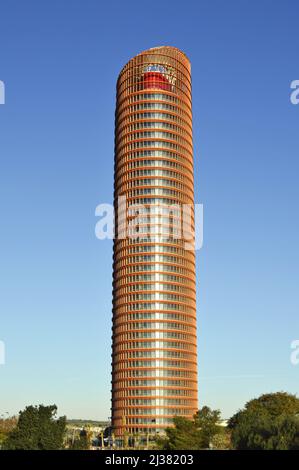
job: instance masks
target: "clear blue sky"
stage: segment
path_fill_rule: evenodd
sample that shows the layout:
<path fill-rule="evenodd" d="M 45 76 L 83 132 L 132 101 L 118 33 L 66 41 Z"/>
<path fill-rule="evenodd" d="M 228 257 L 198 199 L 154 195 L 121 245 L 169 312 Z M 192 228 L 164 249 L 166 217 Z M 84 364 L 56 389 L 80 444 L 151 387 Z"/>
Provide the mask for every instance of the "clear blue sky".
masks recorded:
<path fill-rule="evenodd" d="M 131 57 L 145 49 L 159 45 L 173 45 L 185 51 L 192 61 L 196 199 L 205 206 L 204 247 L 198 254 L 199 380 L 200 403 L 221 409 L 224 417 L 228 417 L 249 399 L 265 392 L 284 390 L 299 393 L 299 367 L 292 366 L 289 359 L 291 341 L 299 338 L 298 162 L 299 107 L 290 103 L 290 82 L 299 78 L 298 57 L 299 44 L 298 25 L 299 6 L 297 0 L 226 0 L 162 1 L 158 2 L 79 0 L 2 0 L 0 8 L 0 79 L 6 83 L 6 104 L 0 107 L 0 174 L 1 252 L 0 339 L 6 343 L 6 366 L 0 366 L 0 412 L 16 413 L 27 404 L 57 403 L 60 413 L 79 418 L 107 418 L 110 414 L 110 375 L 112 243 L 95 239 L 95 208 L 100 202 L 112 202 L 115 83 L 120 69 Z"/>

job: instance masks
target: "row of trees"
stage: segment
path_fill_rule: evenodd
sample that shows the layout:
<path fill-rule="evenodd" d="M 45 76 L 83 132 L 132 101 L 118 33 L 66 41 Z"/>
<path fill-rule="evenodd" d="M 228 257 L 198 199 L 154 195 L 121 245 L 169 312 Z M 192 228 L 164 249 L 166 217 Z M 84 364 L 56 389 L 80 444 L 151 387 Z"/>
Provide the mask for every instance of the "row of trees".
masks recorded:
<path fill-rule="evenodd" d="M 57 418 L 57 409 L 56 405 L 48 406 L 39 405 L 41 406 L 29 406 L 19 413 L 19 417 L 14 427 L 6 434 L 5 438 L 2 438 L 2 449 L 9 450 L 52 450 L 61 449 L 63 446 L 64 438 L 66 427 L 66 418 L 65 416 Z"/>
<path fill-rule="evenodd" d="M 299 450 L 299 400 L 296 396 L 282 392 L 270 394 L 265 394 L 248 402 L 243 409 L 237 412 L 229 421 L 226 428 L 220 426 L 220 411 L 214 411 L 207 407 L 203 407 L 194 417 L 192 421 L 179 417 L 174 418 L 175 427 L 167 429 L 165 438 L 158 440 L 158 446 L 162 449 L 189 449 L 225 449 L 248 450 Z"/>
<path fill-rule="evenodd" d="M 299 450 L 299 399 L 294 395 L 282 392 L 274 394 L 265 394 L 258 398 L 250 401 L 246 403 L 245 408 L 234 415 L 229 421 L 228 426 L 231 431 L 232 446 L 237 449 L 276 450 Z"/>
<path fill-rule="evenodd" d="M 192 450 L 218 448 L 224 449 L 230 447 L 230 435 L 220 423 L 221 416 L 219 410 L 211 410 L 209 407 L 205 406 L 198 411 L 192 420 L 187 419 L 179 416 L 174 418 L 174 427 L 167 428 L 165 437 L 161 437 L 157 439 L 157 444 L 158 448 L 166 450 Z"/>
<path fill-rule="evenodd" d="M 156 438 L 156 447 L 160 449 L 171 450 L 222 449 L 253 450 L 299 450 L 299 399 L 295 396 L 283 392 L 271 394 L 266 394 L 250 401 L 230 419 L 227 426 L 221 425 L 220 410 L 213 410 L 205 406 L 198 411 L 192 421 L 181 417 L 174 417 L 174 426 L 166 429 L 165 436 Z M 90 444 L 90 437 L 86 430 L 70 443 L 65 443 L 66 427 L 66 416 L 57 418 L 57 406 L 29 406 L 19 413 L 19 418 L 0 419 L 0 442 L 2 449 L 15 450 L 15 449 L 50 450 L 62 449 L 66 447 L 72 449 L 88 449 Z"/>
<path fill-rule="evenodd" d="M 39 406 L 29 406 L 19 413 L 19 417 L 4 418 L 0 419 L 0 448 L 3 450 L 58 450 L 66 448 L 73 450 L 89 450 L 91 443 L 91 432 L 87 429 L 83 429 L 79 435 L 74 436 L 70 439 L 67 439 L 66 426 L 67 421 L 65 416 L 57 418 L 57 409 L 56 405 L 45 406 L 40 404 Z"/>

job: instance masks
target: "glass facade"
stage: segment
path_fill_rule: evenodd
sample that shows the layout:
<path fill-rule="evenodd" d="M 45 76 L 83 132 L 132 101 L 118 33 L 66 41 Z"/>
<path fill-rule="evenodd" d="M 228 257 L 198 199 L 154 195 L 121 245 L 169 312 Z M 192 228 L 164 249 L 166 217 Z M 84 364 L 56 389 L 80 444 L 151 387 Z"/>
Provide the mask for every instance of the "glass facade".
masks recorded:
<path fill-rule="evenodd" d="M 125 431 L 130 434 L 159 432 L 172 424 L 172 418 L 177 415 L 191 418 L 197 410 L 197 357 L 195 283 L 195 252 L 186 248 L 184 236 L 190 241 L 194 228 L 193 160 L 190 62 L 183 52 L 173 47 L 160 47 L 147 50 L 130 60 L 122 70 L 118 78 L 115 120 L 115 161 L 114 196 L 116 233 L 119 225 L 118 200 L 120 196 L 126 196 L 126 215 L 130 218 L 132 207 L 138 206 L 138 222 L 128 228 L 128 237 L 114 239 L 113 285 L 112 372 L 112 425 L 116 436 L 121 438 Z M 192 207 L 190 232 L 181 236 L 181 204 L 188 204 Z"/>

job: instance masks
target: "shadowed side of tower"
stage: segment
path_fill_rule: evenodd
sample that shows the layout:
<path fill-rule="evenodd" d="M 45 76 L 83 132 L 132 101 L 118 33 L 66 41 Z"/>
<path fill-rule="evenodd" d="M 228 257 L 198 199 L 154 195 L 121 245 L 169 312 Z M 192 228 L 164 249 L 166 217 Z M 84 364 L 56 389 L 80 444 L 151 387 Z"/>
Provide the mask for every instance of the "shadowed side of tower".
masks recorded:
<path fill-rule="evenodd" d="M 139 54 L 128 62 L 122 70 L 117 81 L 117 96 L 115 120 L 115 175 L 114 184 L 115 228 L 117 233 L 124 215 L 130 220 L 132 207 L 137 221 L 134 226 L 134 238 L 128 235 L 114 240 L 113 287 L 112 407 L 112 425 L 116 436 L 156 433 L 171 425 L 173 416 L 178 415 L 191 418 L 197 410 L 197 360 L 195 256 L 194 249 L 190 249 L 190 236 L 192 247 L 194 228 L 194 198 L 191 83 L 190 62 L 183 52 L 173 47 L 164 46 L 150 49 Z M 191 207 L 191 219 L 190 230 L 178 236 L 178 231 L 182 226 L 181 210 L 184 205 Z M 125 198 L 124 207 L 120 210 L 119 197 Z"/>

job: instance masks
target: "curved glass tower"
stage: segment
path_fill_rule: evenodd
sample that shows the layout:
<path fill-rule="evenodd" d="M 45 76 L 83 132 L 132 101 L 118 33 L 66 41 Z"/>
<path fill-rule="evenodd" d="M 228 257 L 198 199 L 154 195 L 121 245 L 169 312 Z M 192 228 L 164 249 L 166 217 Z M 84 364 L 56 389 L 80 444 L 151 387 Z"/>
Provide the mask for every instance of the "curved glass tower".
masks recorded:
<path fill-rule="evenodd" d="M 197 358 L 195 280 L 193 165 L 191 84 L 190 63 L 184 53 L 173 47 L 164 46 L 146 50 L 129 61 L 121 71 L 117 83 L 117 96 L 115 122 L 115 169 L 114 196 L 116 237 L 114 241 L 112 384 L 112 425 L 116 436 L 156 433 L 172 424 L 173 416 L 178 415 L 191 418 L 198 409 L 197 374 Z M 182 214 L 186 207 L 190 207 L 188 224 Z"/>

